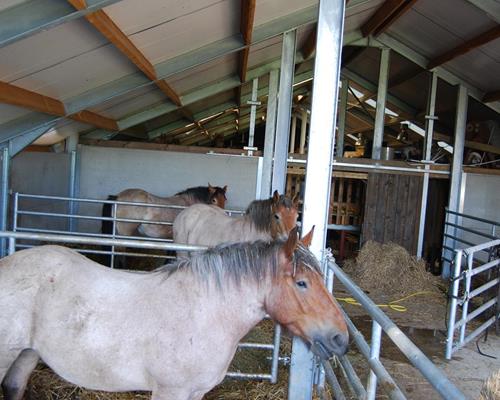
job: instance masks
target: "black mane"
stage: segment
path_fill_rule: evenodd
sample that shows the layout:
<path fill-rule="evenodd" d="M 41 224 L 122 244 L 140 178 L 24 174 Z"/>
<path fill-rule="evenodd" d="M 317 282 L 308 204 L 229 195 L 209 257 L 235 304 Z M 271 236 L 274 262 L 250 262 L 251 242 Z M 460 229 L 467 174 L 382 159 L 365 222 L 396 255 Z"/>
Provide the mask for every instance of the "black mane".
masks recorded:
<path fill-rule="evenodd" d="M 208 186 L 199 186 L 195 187 L 189 188 L 175 194 L 175 196 L 190 196 L 198 202 L 202 203 L 211 204 L 211 200 L 218 195 L 223 195 L 225 199 L 225 192 L 223 188 L 216 186 L 212 187 L 213 192 L 210 191 Z"/>

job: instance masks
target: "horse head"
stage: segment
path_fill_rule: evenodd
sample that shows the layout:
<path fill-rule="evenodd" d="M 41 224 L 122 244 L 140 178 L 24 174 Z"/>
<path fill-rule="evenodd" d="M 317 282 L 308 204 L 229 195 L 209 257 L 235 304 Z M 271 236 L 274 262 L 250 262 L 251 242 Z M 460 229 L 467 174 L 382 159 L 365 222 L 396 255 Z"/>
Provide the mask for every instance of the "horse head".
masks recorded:
<path fill-rule="evenodd" d="M 227 185 L 226 184 L 223 188 L 216 186 L 211 186 L 209 182 L 208 184 L 209 200 L 209 204 L 211 204 L 219 207 L 223 209 L 225 208 L 225 204 L 227 199 L 226 194 L 227 189 Z"/>
<path fill-rule="evenodd" d="M 279 271 L 274 285 L 266 301 L 266 310 L 271 317 L 292 333 L 302 338 L 310 347 L 313 352 L 323 359 L 327 359 L 334 355 L 343 355 L 347 351 L 349 338 L 346 324 L 339 306 L 325 286 L 318 261 L 307 247 L 312 239 L 312 231 L 304 237 L 301 244 L 298 239 L 297 228 L 293 229 L 280 251 L 279 262 Z"/>
<path fill-rule="evenodd" d="M 271 203 L 271 213 L 272 217 L 271 222 L 271 234 L 273 238 L 278 238 L 282 237 L 286 238 L 289 233 L 296 227 L 298 215 L 298 195 L 291 200 L 287 197 L 283 195 L 279 195 L 278 190 L 274 191 Z"/>

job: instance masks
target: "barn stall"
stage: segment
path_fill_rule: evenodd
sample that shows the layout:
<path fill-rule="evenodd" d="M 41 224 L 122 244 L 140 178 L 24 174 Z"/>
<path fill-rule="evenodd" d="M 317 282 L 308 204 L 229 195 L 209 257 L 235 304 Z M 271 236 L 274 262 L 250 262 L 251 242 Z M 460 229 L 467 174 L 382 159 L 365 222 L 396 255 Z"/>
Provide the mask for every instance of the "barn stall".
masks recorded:
<path fill-rule="evenodd" d="M 376 256 L 362 251 L 371 241 L 400 245 L 390 266 L 407 259 L 407 270 L 429 269 L 444 279 L 454 276 L 450 289 L 446 280 L 436 283 L 449 291 L 450 302 L 447 356 L 498 321 L 498 301 L 492 296 L 475 303 L 463 292 L 492 293 L 498 286 L 498 198 L 500 189 L 498 172 L 499 136 L 498 64 L 499 10 L 495 2 L 466 0 L 428 1 L 323 1 L 319 15 L 317 2 L 231 1 L 185 4 L 181 2 L 86 1 L 36 1 L 11 1 L 0 6 L 1 79 L 2 195 L 2 228 L 47 241 L 51 234 L 98 242 L 103 205 L 107 196 L 129 187 L 140 187 L 164 197 L 198 184 L 228 185 L 228 209 L 242 210 L 254 198 L 267 198 L 273 189 L 302 196 L 302 227 L 317 226 L 312 248 L 318 257 L 325 259 L 325 243 L 340 263 L 359 254 L 354 266 L 343 265 L 353 278 L 366 276 L 367 268 L 378 274 L 395 272 L 387 268 L 379 270 L 363 261 Z M 357 353 L 341 361 L 334 370 L 344 391 L 352 389 L 357 397 L 381 395 L 389 381 L 372 362 L 372 375 L 357 364 L 363 343 Z M 331 385 L 330 368 L 319 369 L 302 342 L 294 339 L 287 398 L 302 399 L 311 397 L 314 371 L 320 371 L 316 382 L 322 391 L 325 371 Z M 447 314 L 446 302 L 441 301 L 434 307 L 409 309 L 403 317 L 390 307 L 388 313 L 409 334 L 416 329 L 424 329 L 411 337 L 418 343 L 425 330 L 442 332 Z M 364 307 L 345 301 L 345 308 L 364 334 L 372 337 L 371 357 L 376 357 L 381 325 L 386 333 L 390 323 L 382 318 L 368 326 L 361 320 L 375 316 L 369 305 L 357 299 Z M 398 300 L 361 280 L 358 284 L 380 305 Z M 338 279 L 337 297 L 360 296 L 330 261 Z M 409 398 L 417 387 L 421 397 L 430 397 L 420 381 L 395 380 Z M 275 381 L 278 357 L 274 349 L 271 372 L 253 378 Z M 10 240 L 10 251 L 25 246 L 27 237 L 18 236 L 17 244 Z M 368 381 L 366 390 L 356 384 L 355 371 Z M 432 281 L 425 270 L 414 280 Z M 382 351 L 382 361 L 392 365 L 394 360 Z M 481 313 L 494 309 L 485 320 L 477 320 Z M 470 396 L 475 396 L 472 388 L 459 387 Z M 414 267 L 412 256 L 423 260 Z M 417 370 L 430 366 L 416 363 Z M 460 387 L 460 378 L 451 378 Z"/>

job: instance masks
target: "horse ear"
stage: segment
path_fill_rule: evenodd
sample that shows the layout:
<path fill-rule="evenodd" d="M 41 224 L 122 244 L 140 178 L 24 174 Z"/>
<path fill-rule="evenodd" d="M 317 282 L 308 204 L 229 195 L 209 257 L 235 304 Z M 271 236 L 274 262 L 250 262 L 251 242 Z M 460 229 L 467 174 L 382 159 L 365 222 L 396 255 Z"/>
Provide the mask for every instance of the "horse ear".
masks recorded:
<path fill-rule="evenodd" d="M 300 197 L 299 193 L 295 194 L 295 195 L 292 200 L 292 203 L 295 208 L 298 208 Z"/>
<path fill-rule="evenodd" d="M 279 201 L 279 197 L 280 197 L 279 193 L 276 189 L 273 194 L 272 201 L 273 199 L 273 203 L 277 203 Z"/>
<path fill-rule="evenodd" d="M 216 189 L 209 183 L 208 184 L 208 190 L 210 194 L 211 194 L 215 193 Z"/>
<path fill-rule="evenodd" d="M 293 254 L 298 244 L 298 228 L 296 225 L 290 232 L 288 238 L 283 247 L 284 253 L 288 260 L 292 259 Z"/>
<path fill-rule="evenodd" d="M 229 186 L 225 185 L 222 190 L 223 190 L 224 193 L 228 192 L 227 191 L 227 187 Z"/>
<path fill-rule="evenodd" d="M 301 240 L 302 244 L 306 247 L 310 247 L 310 245 L 311 245 L 315 227 L 314 225 L 309 232 L 305 235 L 303 237 Z"/>

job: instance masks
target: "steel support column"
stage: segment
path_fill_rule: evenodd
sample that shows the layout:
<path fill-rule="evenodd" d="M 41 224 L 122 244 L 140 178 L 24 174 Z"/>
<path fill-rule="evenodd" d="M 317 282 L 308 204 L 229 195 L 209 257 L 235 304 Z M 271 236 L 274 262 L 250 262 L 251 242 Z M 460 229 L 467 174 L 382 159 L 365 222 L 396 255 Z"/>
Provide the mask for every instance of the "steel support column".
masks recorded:
<path fill-rule="evenodd" d="M 435 116 L 435 110 L 437 87 L 437 75 L 435 72 L 431 72 L 429 83 L 427 107 L 426 119 L 425 136 L 423 153 L 424 155 L 423 160 L 430 163 L 431 157 L 431 153 Z M 430 167 L 428 163 L 425 164 L 425 171 L 423 182 L 419 227 L 417 247 L 417 257 L 421 259 L 422 255 L 426 215 L 428 191 L 430 173 Z"/>
<path fill-rule="evenodd" d="M 305 151 L 305 146 L 307 134 L 307 118 L 308 120 L 307 112 L 306 110 L 302 110 L 301 117 L 301 127 L 300 138 L 299 153 L 304 155 Z"/>
<path fill-rule="evenodd" d="M 276 129 L 276 136 L 274 154 L 274 160 L 272 180 L 272 191 L 277 190 L 281 193 L 285 192 L 288 151 L 288 146 L 290 127 L 293 86 L 295 62 L 296 42 L 296 30 L 292 30 L 284 33 L 283 38 L 279 87 L 279 92 Z"/>
<path fill-rule="evenodd" d="M 296 115 L 293 115 L 292 118 L 291 127 L 290 140 L 289 149 L 289 153 L 294 153 L 295 151 L 296 128 L 297 123 L 297 119 Z"/>
<path fill-rule="evenodd" d="M 255 126 L 256 110 L 258 103 L 257 99 L 258 87 L 258 78 L 254 78 L 252 82 L 252 89 L 251 100 L 247 101 L 247 104 L 250 104 L 250 119 L 249 132 L 248 147 L 251 149 L 247 151 L 249 156 L 253 155 L 253 150 L 254 144 Z"/>
<path fill-rule="evenodd" d="M 468 95 L 467 88 L 459 84 L 458 88 L 454 138 L 453 155 L 451 170 L 450 185 L 448 207 L 450 211 L 460 212 L 460 202 L 462 187 L 462 169 L 466 129 L 468 102 Z M 450 274 L 450 267 L 449 263 L 443 263 L 442 278 L 448 278 Z M 447 227 L 447 233 L 455 237 L 455 228 Z M 457 223 L 457 215 L 450 215 L 450 222 Z M 455 249 L 455 243 L 451 240 L 447 240 L 447 245 Z M 452 255 L 450 251 L 447 258 L 452 260 Z"/>
<path fill-rule="evenodd" d="M 345 0 L 320 0 L 317 32 L 317 41 L 312 103 L 306 175 L 306 179 L 302 228 L 305 233 L 315 226 L 315 232 L 310 249 L 319 259 L 323 259 L 326 239 L 328 206 L 332 169 L 332 158 L 335 139 L 334 130 L 336 119 L 342 45 L 342 38 L 344 19 Z M 309 400 L 312 396 L 312 389 L 315 367 L 315 362 L 312 354 L 300 339 L 294 338 L 293 342 L 289 384 L 289 400 Z"/>
<path fill-rule="evenodd" d="M 73 150 L 69 152 L 70 158 L 70 169 L 68 197 L 74 198 L 76 197 L 77 177 L 77 169 L 78 165 L 77 158 L 77 150 Z M 77 202 L 70 201 L 68 205 L 68 214 L 72 215 L 76 214 L 77 208 Z M 70 232 L 76 232 L 76 225 L 77 221 L 70 217 L 68 227 Z"/>
<path fill-rule="evenodd" d="M 380 159 L 385 123 L 385 114 L 388 83 L 388 79 L 390 59 L 390 48 L 382 48 L 381 51 L 379 75 L 377 95 L 376 110 L 374 129 L 372 153 L 372 159 Z"/>
<path fill-rule="evenodd" d="M 8 206 L 9 187 L 10 159 L 9 148 L 7 146 L 2 149 L 2 163 L 1 180 L 0 191 L 1 189 L 0 198 L 1 203 L 0 226 L 0 230 L 4 231 L 7 230 Z M 3 257 L 7 254 L 7 243 L 6 239 L 2 239 L 0 249 L 0 256 Z"/>
<path fill-rule="evenodd" d="M 269 89 L 267 107 L 265 132 L 264 151 L 262 171 L 261 188 L 261 198 L 264 199 L 268 198 L 271 194 L 271 186 L 274 146 L 276 127 L 276 118 L 277 98 L 279 71 L 277 70 L 272 70 L 269 75 Z"/>
<path fill-rule="evenodd" d="M 344 148 L 345 131 L 347 112 L 347 105 L 349 84 L 349 80 L 343 78 L 341 82 L 342 84 L 340 94 L 340 100 L 338 118 L 337 141 L 335 149 L 335 153 L 337 158 L 343 158 Z"/>

